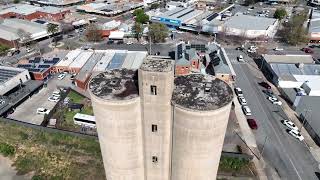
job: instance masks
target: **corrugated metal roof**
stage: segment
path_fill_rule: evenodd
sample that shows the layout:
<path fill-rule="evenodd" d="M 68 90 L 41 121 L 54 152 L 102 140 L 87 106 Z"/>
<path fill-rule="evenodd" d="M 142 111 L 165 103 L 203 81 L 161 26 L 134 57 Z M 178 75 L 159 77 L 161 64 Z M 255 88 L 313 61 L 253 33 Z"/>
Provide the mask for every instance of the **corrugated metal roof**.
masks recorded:
<path fill-rule="evenodd" d="M 224 26 L 228 28 L 242 29 L 249 30 L 267 30 L 269 26 L 270 26 L 276 23 L 277 19 L 271 18 L 261 17 L 246 15 L 241 14 L 237 14 L 237 15 L 231 17 L 225 22 Z"/>
<path fill-rule="evenodd" d="M 107 67 L 107 69 L 116 69 L 121 68 L 122 65 L 124 61 L 127 54 L 128 53 L 122 52 L 116 52 L 112 59 Z"/>
<path fill-rule="evenodd" d="M 267 63 L 290 63 L 295 64 L 297 63 L 312 64 L 314 63 L 314 61 L 311 55 L 270 55 L 264 54 L 266 55 L 262 55 L 264 59 Z"/>

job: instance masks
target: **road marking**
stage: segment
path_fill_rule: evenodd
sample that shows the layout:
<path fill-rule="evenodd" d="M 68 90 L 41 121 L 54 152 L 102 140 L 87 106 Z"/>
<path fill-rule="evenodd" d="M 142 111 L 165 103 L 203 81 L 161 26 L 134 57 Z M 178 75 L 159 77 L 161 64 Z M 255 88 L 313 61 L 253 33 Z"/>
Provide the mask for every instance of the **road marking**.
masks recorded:
<path fill-rule="evenodd" d="M 283 145 L 278 135 L 275 130 L 273 124 L 268 121 L 267 121 L 269 125 L 270 126 L 271 126 L 274 133 L 279 143 L 282 147 L 282 150 L 287 158 L 288 158 L 290 162 L 298 176 L 299 179 L 302 180 L 302 179 L 297 169 L 293 163 L 290 157 L 289 157 L 284 149 Z M 253 92 L 255 93 L 252 93 L 259 102 L 260 103 L 258 103 L 260 107 L 267 117 L 268 117 L 267 114 L 264 109 L 260 102 L 256 93 L 256 91 Z M 241 70 L 245 76 L 244 76 L 247 81 L 250 82 L 248 78 L 244 72 L 244 71 L 241 66 L 242 65 L 239 65 Z"/>

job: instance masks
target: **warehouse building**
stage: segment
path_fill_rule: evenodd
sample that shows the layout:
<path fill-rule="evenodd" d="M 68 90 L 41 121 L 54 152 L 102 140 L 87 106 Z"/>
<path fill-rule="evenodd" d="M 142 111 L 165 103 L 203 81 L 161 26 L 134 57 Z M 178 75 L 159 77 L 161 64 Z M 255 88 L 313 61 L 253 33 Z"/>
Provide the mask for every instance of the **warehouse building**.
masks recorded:
<path fill-rule="evenodd" d="M 0 23 L 0 43 L 7 45 L 11 47 L 15 47 L 19 46 L 19 43 L 21 39 L 19 35 L 19 31 L 24 31 L 25 33 L 30 35 L 30 40 L 37 40 L 49 36 L 48 32 L 47 31 L 47 27 L 44 25 L 33 22 L 27 21 L 28 20 L 19 19 L 13 18 L 15 19 L 3 19 Z"/>
<path fill-rule="evenodd" d="M 91 96 L 102 154 L 107 179 L 172 180 L 201 179 L 212 180 L 216 179 L 219 162 L 233 97 L 233 92 L 229 85 L 223 81 L 209 75 L 193 74 L 174 78 L 174 61 L 155 57 L 147 57 L 138 71 L 123 69 L 108 70 L 93 77 L 89 84 L 89 92 Z"/>
<path fill-rule="evenodd" d="M 222 32 L 226 33 L 228 35 L 240 36 L 248 38 L 273 38 L 277 31 L 277 30 L 279 23 L 277 19 L 264 17 L 253 16 L 249 15 L 237 14 L 236 15 L 229 18 L 223 25 Z"/>
<path fill-rule="evenodd" d="M 87 0 L 30 0 L 30 3 L 35 4 L 48 6 L 63 7 L 77 5 L 85 2 Z"/>
<path fill-rule="evenodd" d="M 4 95 L 14 88 L 30 80 L 31 79 L 28 70 L 20 68 L 8 67 L 4 66 L 0 66 L 0 96 L 2 96 Z"/>
<path fill-rule="evenodd" d="M 143 51 L 139 51 L 117 50 L 96 50 L 92 56 L 88 59 L 86 63 L 79 72 L 75 78 L 75 83 L 79 88 L 86 89 L 87 87 L 88 82 L 90 79 L 92 74 L 96 74 L 99 72 L 103 72 L 107 70 L 116 69 L 120 69 L 124 68 L 129 69 L 134 69 L 134 70 L 138 69 L 141 65 L 143 61 L 143 59 L 147 56 L 147 52 Z"/>
<path fill-rule="evenodd" d="M 121 14 L 144 6 L 142 2 L 120 2 L 108 3 L 104 3 L 100 2 L 102 3 L 91 3 L 82 5 L 77 7 L 77 11 L 82 12 L 90 13 L 95 14 L 109 16 L 113 16 Z"/>
<path fill-rule="evenodd" d="M 179 28 L 187 30 L 196 31 L 197 26 L 199 26 L 199 22 L 201 25 L 201 21 L 205 18 L 211 14 L 211 12 L 207 12 L 200 10 L 196 9 L 193 7 L 186 7 L 188 8 L 181 7 L 177 7 L 177 8 L 165 12 L 159 15 L 152 16 L 151 19 L 152 22 L 156 22 L 164 24 L 170 27 Z"/>
<path fill-rule="evenodd" d="M 0 11 L 0 17 L 5 18 L 16 18 L 28 20 L 40 19 L 44 19 L 50 21 L 58 21 L 64 19 L 65 15 L 71 11 L 60 8 L 47 6 L 43 7 L 35 6 L 27 4 L 14 4 L 12 5 L 3 7 Z"/>

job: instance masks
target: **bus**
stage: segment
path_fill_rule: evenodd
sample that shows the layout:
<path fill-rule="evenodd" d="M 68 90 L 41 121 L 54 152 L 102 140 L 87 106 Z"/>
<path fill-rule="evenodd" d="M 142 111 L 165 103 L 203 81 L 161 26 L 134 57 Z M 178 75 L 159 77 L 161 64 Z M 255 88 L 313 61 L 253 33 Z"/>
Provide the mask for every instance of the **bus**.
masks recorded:
<path fill-rule="evenodd" d="M 88 115 L 84 114 L 78 113 L 73 117 L 74 123 L 74 124 L 81 125 L 79 126 L 84 126 L 94 128 L 96 128 L 96 125 L 95 116 Z"/>

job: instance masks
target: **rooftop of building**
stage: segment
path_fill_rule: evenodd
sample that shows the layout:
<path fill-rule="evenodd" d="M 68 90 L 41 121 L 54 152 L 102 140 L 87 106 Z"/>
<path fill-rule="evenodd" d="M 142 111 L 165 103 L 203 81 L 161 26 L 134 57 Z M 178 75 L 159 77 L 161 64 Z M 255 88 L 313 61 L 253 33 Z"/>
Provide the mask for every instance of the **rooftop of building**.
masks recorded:
<path fill-rule="evenodd" d="M 12 12 L 15 13 L 23 15 L 28 15 L 37 12 L 37 11 L 42 12 L 53 14 L 55 14 L 63 11 L 63 9 L 55 7 L 50 6 L 38 7 L 40 6 L 35 6 L 27 4 L 10 4 L 12 5 L 4 6 L 4 7 L 0 9 L 0 14 L 4 14 Z"/>
<path fill-rule="evenodd" d="M 59 57 L 47 58 L 37 57 L 36 57 L 29 59 L 27 62 L 22 64 L 18 64 L 17 68 L 22 68 L 26 69 L 30 72 L 35 73 L 41 73 L 46 71 L 60 61 L 60 59 Z"/>
<path fill-rule="evenodd" d="M 119 13 L 125 11 L 126 11 L 139 7 L 143 6 L 143 3 L 131 2 L 122 3 L 118 3 L 112 2 L 113 3 L 103 2 L 92 2 L 94 3 L 90 3 L 82 5 L 77 7 L 78 10 L 80 10 L 88 12 L 93 12 L 105 14 L 112 13 Z"/>
<path fill-rule="evenodd" d="M 271 55 L 266 54 L 262 55 L 264 59 L 267 63 L 289 63 L 293 64 L 300 63 L 309 64 L 313 64 L 314 62 L 313 57 L 310 55 L 276 55 Z"/>
<path fill-rule="evenodd" d="M 176 77 L 174 81 L 175 85 L 175 88 L 173 93 L 172 98 L 173 103 L 180 106 L 184 108 L 201 111 L 210 111 L 221 108 L 231 102 L 233 98 L 233 92 L 231 88 L 228 84 L 223 81 L 219 79 L 209 75 L 195 74 L 190 74 L 192 75 L 180 76 Z"/>
<path fill-rule="evenodd" d="M 313 10 L 312 13 L 312 17 L 310 21 L 309 29 L 309 33 L 316 33 L 320 32 L 320 11 L 318 10 Z"/>
<path fill-rule="evenodd" d="M 96 52 L 98 53 L 94 53 L 85 64 L 81 69 L 78 74 L 77 73 L 76 79 L 84 82 L 88 77 L 90 77 L 92 70 L 98 61 L 102 60 L 101 59 L 104 55 L 104 53 L 100 52 Z"/>
<path fill-rule="evenodd" d="M 160 57 L 153 56 L 151 57 L 147 57 L 143 62 L 140 68 L 141 70 L 146 71 L 163 72 L 169 72 L 173 70 L 174 66 L 174 65 L 172 60 L 164 59 Z"/>
<path fill-rule="evenodd" d="M 75 4 L 81 2 L 85 2 L 85 0 L 32 0 L 32 1 L 40 4 L 52 5 L 65 6 L 63 5 Z"/>
<path fill-rule="evenodd" d="M 112 70 L 107 70 L 106 72 L 100 73 L 92 78 L 89 84 L 89 90 L 96 96 L 102 99 L 107 100 L 126 100 L 134 98 L 139 96 L 138 93 L 138 81 L 137 72 L 136 70 L 120 69 L 116 69 Z"/>
<path fill-rule="evenodd" d="M 4 66 L 0 66 L 0 85 L 5 82 L 16 76 L 22 72 L 27 70 L 20 68 L 18 68 Z"/>
<path fill-rule="evenodd" d="M 206 12 L 203 12 L 205 11 L 195 9 L 194 7 L 186 7 L 188 8 L 181 7 L 177 7 L 177 8 L 165 12 L 158 16 L 160 17 L 170 19 L 174 19 L 182 21 L 180 22 L 185 22 L 190 20 Z"/>
<path fill-rule="evenodd" d="M 275 73 L 279 76 L 287 75 L 302 75 L 315 76 L 319 76 L 320 74 L 320 65 L 318 64 L 293 64 L 275 63 L 270 63 L 270 65 L 274 73 Z"/>
<path fill-rule="evenodd" d="M 266 30 L 270 27 L 268 26 L 274 25 L 277 21 L 277 19 L 271 18 L 262 17 L 247 15 L 240 14 L 236 14 L 228 19 L 225 23 L 224 26 L 226 27 L 239 29 L 252 30 Z"/>
<path fill-rule="evenodd" d="M 48 35 L 46 26 L 33 22 L 21 19 L 11 18 L 13 19 L 4 19 L 1 21 L 0 22 L 0 36 L 2 39 L 11 40 L 15 40 L 19 39 L 18 32 L 19 29 L 21 29 L 30 34 L 31 36 L 31 38 L 36 38 Z"/>

